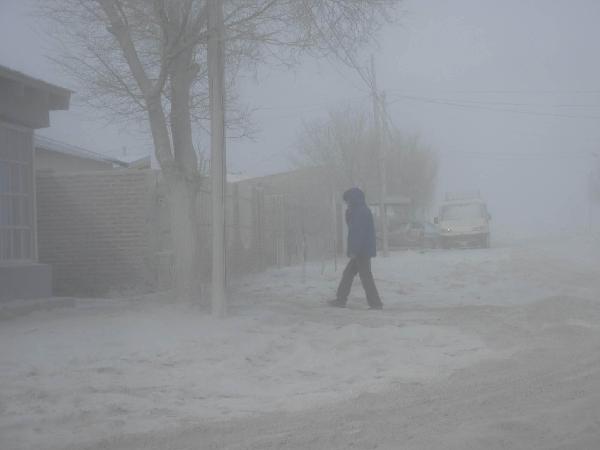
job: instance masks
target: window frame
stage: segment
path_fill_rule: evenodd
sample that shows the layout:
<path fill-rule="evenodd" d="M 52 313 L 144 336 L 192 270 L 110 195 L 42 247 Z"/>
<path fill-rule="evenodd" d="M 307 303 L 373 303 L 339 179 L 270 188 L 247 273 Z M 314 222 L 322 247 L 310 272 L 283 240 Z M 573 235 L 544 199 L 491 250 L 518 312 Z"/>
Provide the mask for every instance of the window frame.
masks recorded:
<path fill-rule="evenodd" d="M 7 177 L 0 180 L 0 264 L 10 264 L 37 261 L 35 194 L 35 176 L 33 130 L 28 128 L 0 121 L 0 177 Z"/>

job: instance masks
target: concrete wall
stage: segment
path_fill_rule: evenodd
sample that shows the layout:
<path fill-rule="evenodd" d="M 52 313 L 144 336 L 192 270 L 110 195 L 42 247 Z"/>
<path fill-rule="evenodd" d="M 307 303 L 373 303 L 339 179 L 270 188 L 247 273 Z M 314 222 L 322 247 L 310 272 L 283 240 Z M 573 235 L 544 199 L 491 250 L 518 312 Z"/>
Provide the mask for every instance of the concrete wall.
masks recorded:
<path fill-rule="evenodd" d="M 155 172 L 135 170 L 101 171 L 67 174 L 37 173 L 38 235 L 39 261 L 52 265 L 55 295 L 102 295 L 134 289 L 146 291 L 154 288 L 155 278 L 153 264 L 155 251 L 150 227 L 155 178 Z"/>
<path fill-rule="evenodd" d="M 51 267 L 45 264 L 29 263 L 22 263 L 11 265 L 0 265 L 0 301 L 43 298 L 52 297 Z"/>

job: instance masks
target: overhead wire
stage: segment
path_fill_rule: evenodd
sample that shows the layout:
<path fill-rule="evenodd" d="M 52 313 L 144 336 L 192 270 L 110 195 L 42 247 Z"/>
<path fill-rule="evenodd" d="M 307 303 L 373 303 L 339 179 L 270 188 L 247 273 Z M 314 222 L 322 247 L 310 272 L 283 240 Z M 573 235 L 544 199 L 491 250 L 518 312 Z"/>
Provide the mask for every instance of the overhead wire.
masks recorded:
<path fill-rule="evenodd" d="M 516 160 L 549 159 L 562 158 L 569 159 L 588 158 L 595 153 L 588 150 L 580 150 L 571 152 L 492 152 L 461 151 L 453 152 L 443 152 L 438 155 L 443 158 L 449 158 L 459 156 L 464 156 L 482 159 L 509 160 Z M 381 109 L 385 131 L 389 138 L 392 139 L 391 131 L 395 126 L 387 108 L 383 105 Z M 597 118 L 592 116 L 580 116 L 584 118 Z M 499 110 L 502 112 L 513 112 L 511 111 Z M 569 116 L 567 117 L 578 118 L 578 116 Z M 395 103 L 400 100 L 397 100 L 389 103 Z M 556 115 L 559 116 L 566 116 L 564 115 Z"/>
<path fill-rule="evenodd" d="M 390 104 L 398 103 L 403 100 L 415 101 L 419 102 L 449 106 L 465 109 L 471 109 L 505 113 L 510 113 L 526 115 L 565 118 L 600 120 L 600 116 L 592 115 L 581 115 L 557 113 L 526 110 L 511 108 L 501 108 L 492 106 L 488 106 L 484 103 L 480 104 L 476 104 L 462 101 L 451 100 L 440 98 L 427 97 L 402 94 L 395 94 L 396 99 L 391 101 Z"/>
<path fill-rule="evenodd" d="M 467 104 L 484 105 L 514 106 L 521 107 L 530 107 L 553 108 L 577 108 L 600 107 L 600 103 L 592 104 L 589 103 L 585 104 L 563 104 L 559 103 L 550 104 L 534 103 L 512 102 L 498 101 L 463 99 L 465 98 L 457 99 L 438 98 L 437 100 L 451 102 L 458 102 Z M 409 95 L 411 94 L 396 94 L 398 96 Z"/>
<path fill-rule="evenodd" d="M 473 89 L 455 90 L 435 89 L 431 89 L 431 91 L 435 91 L 439 93 L 450 94 L 472 94 L 495 95 L 539 95 L 552 94 L 556 95 L 577 94 L 575 95 L 584 94 L 600 94 L 600 89 Z M 389 92 L 396 92 L 403 93 L 407 91 L 399 89 L 390 89 Z"/>
<path fill-rule="evenodd" d="M 439 152 L 438 155 L 443 158 L 454 158 L 457 156 L 465 156 L 470 158 L 496 160 L 537 160 L 560 159 L 586 159 L 590 157 L 591 153 L 589 152 L 581 152 L 579 151 L 570 153 L 564 152 L 508 152 L 487 152 L 465 151 L 454 151 L 450 152 Z"/>

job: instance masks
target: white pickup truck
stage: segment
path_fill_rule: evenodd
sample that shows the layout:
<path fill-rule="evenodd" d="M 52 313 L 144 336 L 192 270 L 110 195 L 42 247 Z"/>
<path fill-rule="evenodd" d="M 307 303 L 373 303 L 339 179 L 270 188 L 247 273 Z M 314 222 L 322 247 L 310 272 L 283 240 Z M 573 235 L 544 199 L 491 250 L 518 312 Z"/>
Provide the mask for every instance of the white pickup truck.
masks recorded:
<path fill-rule="evenodd" d="M 489 248 L 490 244 L 490 224 L 491 216 L 488 212 L 486 202 L 477 194 L 463 195 L 447 194 L 445 200 L 440 207 L 438 217 L 435 218 L 435 223 L 438 225 L 440 234 L 440 241 L 443 248 L 458 247 L 476 247 Z"/>

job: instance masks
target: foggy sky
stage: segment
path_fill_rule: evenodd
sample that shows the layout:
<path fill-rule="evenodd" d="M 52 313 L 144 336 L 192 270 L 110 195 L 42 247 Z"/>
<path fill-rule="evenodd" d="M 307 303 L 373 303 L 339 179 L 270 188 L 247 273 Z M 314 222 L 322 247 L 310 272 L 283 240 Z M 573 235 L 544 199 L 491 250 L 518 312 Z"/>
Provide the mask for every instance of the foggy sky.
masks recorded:
<path fill-rule="evenodd" d="M 380 37 L 380 50 L 376 55 L 379 86 L 386 91 L 392 121 L 406 133 L 416 133 L 439 152 L 441 162 L 438 192 L 479 189 L 488 201 L 496 229 L 522 234 L 585 230 L 589 219 L 585 180 L 594 159 L 590 154 L 600 149 L 600 63 L 597 56 L 600 39 L 600 2 L 589 0 L 484 0 L 409 0 L 404 3 L 401 24 L 385 30 Z M 263 67 L 256 78 L 249 75 L 239 84 L 243 100 L 258 110 L 254 119 L 260 130 L 254 141 L 229 141 L 230 172 L 257 175 L 286 170 L 301 121 L 325 116 L 329 109 L 352 103 L 370 110 L 368 92 L 358 76 L 344 67 L 309 60 L 292 72 Z M 44 56 L 53 54 L 29 12 L 31 0 L 0 0 L 0 63 L 66 87 L 74 87 Z M 142 129 L 134 133 L 106 125 L 78 104 L 75 96 L 71 112 L 52 113 L 52 127 L 39 133 L 121 158 L 126 145 L 128 159 L 148 153 L 152 145 Z"/>

